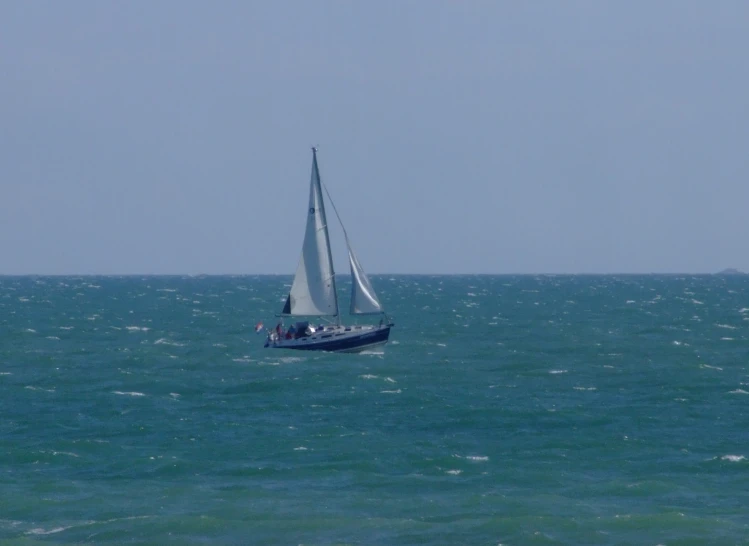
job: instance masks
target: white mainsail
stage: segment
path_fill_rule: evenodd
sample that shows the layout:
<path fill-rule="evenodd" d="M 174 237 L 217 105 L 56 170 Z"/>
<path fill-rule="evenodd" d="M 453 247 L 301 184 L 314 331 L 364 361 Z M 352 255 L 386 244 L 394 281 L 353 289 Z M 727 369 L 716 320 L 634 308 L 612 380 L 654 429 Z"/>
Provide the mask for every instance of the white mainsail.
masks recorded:
<path fill-rule="evenodd" d="M 383 313 L 383 309 L 368 278 L 354 252 L 347 237 L 346 236 L 352 280 L 352 287 L 350 307 L 350 314 L 378 314 Z"/>
<path fill-rule="evenodd" d="M 283 315 L 334 316 L 338 315 L 338 305 L 328 231 L 315 148 L 313 148 L 313 158 L 308 215 L 302 253 L 290 292 L 282 312 Z"/>

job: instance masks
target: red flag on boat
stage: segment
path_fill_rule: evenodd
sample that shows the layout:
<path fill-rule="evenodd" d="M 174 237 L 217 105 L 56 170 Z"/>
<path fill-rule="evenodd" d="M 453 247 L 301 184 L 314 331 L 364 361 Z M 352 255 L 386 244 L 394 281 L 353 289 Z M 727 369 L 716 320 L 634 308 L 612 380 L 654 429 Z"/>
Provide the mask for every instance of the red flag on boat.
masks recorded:
<path fill-rule="evenodd" d="M 263 326 L 263 324 L 262 322 L 258 322 L 255 327 L 255 332 L 258 333 L 262 330 Z"/>

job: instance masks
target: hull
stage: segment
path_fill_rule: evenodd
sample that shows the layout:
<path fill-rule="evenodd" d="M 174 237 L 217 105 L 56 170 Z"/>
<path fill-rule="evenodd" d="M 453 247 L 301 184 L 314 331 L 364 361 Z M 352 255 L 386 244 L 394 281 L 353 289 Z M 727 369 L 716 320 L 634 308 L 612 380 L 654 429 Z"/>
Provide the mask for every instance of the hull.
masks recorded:
<path fill-rule="evenodd" d="M 272 348 L 311 351 L 344 352 L 359 352 L 383 345 L 388 341 L 392 324 L 380 326 L 354 326 L 350 327 L 340 326 L 331 326 L 318 330 L 314 334 L 294 339 L 274 339 L 269 337 L 265 344 L 265 348 Z"/>

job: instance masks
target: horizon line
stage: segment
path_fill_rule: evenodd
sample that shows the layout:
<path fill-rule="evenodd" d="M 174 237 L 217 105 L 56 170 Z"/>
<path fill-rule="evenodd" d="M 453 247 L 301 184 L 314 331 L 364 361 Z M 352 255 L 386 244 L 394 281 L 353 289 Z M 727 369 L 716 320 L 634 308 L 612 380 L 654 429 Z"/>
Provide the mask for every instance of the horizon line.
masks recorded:
<path fill-rule="evenodd" d="M 732 268 L 711 272 L 689 272 L 685 271 L 663 272 L 454 272 L 450 273 L 438 272 L 417 272 L 407 273 L 389 272 L 369 273 L 368 276 L 385 276 L 389 275 L 402 276 L 641 276 L 645 275 L 656 276 L 692 275 L 703 276 L 709 275 L 738 276 L 749 275 L 749 273 Z M 0 272 L 0 277 L 255 277 L 259 276 L 294 277 L 294 273 L 183 273 L 149 273 L 143 272 L 135 273 L 7 273 Z M 336 273 L 335 277 L 351 277 L 351 273 Z"/>

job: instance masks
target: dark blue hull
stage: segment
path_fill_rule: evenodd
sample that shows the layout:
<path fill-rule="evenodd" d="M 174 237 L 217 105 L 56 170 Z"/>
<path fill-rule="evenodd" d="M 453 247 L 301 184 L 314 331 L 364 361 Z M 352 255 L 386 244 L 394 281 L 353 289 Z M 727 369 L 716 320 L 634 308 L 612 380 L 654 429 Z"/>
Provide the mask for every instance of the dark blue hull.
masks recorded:
<path fill-rule="evenodd" d="M 266 344 L 266 347 L 296 350 L 338 352 L 357 352 L 372 347 L 385 344 L 388 340 L 392 324 L 391 325 L 364 332 L 360 335 L 353 336 L 349 336 L 343 339 L 331 339 L 319 340 L 301 345 L 280 345 Z"/>

